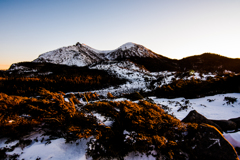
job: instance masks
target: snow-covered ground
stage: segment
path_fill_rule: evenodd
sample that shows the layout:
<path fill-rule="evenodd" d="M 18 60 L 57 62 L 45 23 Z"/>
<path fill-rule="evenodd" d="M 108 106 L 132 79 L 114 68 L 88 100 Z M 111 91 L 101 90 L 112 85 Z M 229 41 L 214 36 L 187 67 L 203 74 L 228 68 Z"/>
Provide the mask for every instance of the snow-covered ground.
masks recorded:
<path fill-rule="evenodd" d="M 240 132 L 235 132 L 237 133 L 224 133 L 223 136 L 224 136 L 226 140 L 228 140 L 231 145 L 236 148 L 237 147 L 239 147 L 240 149 Z M 239 160 L 240 159 L 240 155 L 238 155 Z"/>
<path fill-rule="evenodd" d="M 232 147 L 239 147 L 240 149 L 240 132 L 235 132 L 237 133 L 227 133 L 223 134 L 226 139 L 234 146 Z"/>
<path fill-rule="evenodd" d="M 230 93 L 226 94 L 220 94 L 212 96 L 208 96 L 201 98 L 191 99 L 179 98 L 169 99 L 163 98 L 149 97 L 154 100 L 155 103 L 164 105 L 169 107 L 169 113 L 173 113 L 178 119 L 182 120 L 191 110 L 195 110 L 209 119 L 216 119 L 220 120 L 221 119 L 225 119 L 227 120 L 231 118 L 235 118 L 240 117 L 240 93 Z M 236 102 L 232 104 L 227 104 L 227 101 L 224 101 L 225 97 L 233 97 L 238 98 Z M 178 111 L 181 105 L 184 106 L 188 106 L 186 110 Z"/>
<path fill-rule="evenodd" d="M 87 142 L 89 142 L 90 138 L 86 139 L 77 140 L 76 142 L 68 143 L 66 143 L 66 140 L 62 138 L 56 139 L 49 141 L 48 140 L 49 136 L 41 136 L 41 134 L 37 133 L 25 138 L 32 141 L 30 145 L 24 147 L 22 146 L 16 147 L 13 151 L 9 152 L 6 153 L 9 155 L 18 155 L 20 156 L 16 159 L 23 160 L 21 159 L 30 160 L 63 160 L 92 160 L 92 158 L 90 157 L 86 157 Z M 137 160 L 141 159 L 148 160 L 155 160 L 155 157 L 151 156 L 141 155 L 135 153 L 131 153 L 123 159 L 128 160 Z M 8 140 L 4 138 L 0 140 L 0 148 L 6 147 L 6 145 L 9 149 L 10 147 L 15 145 L 20 141 L 18 140 L 14 141 L 10 143 L 6 144 L 4 143 Z"/>
<path fill-rule="evenodd" d="M 46 136 L 41 136 L 41 134 L 37 133 L 26 138 L 32 140 L 31 144 L 30 145 L 23 148 L 23 146 L 16 147 L 12 152 L 7 152 L 8 155 L 15 155 L 13 154 L 21 155 L 17 158 L 19 159 L 23 159 L 27 160 L 31 159 L 34 160 L 38 159 L 45 160 L 71 160 L 86 160 L 85 151 L 87 147 L 86 142 L 87 144 L 88 140 L 77 140 L 76 142 L 72 143 L 65 143 L 65 139 L 61 138 L 52 140 L 50 142 L 46 140 L 50 137 Z M 19 141 L 17 140 L 8 144 L 5 144 L 6 140 L 7 139 L 0 139 L 0 148 L 7 146 L 9 147 L 12 146 L 16 145 Z"/>

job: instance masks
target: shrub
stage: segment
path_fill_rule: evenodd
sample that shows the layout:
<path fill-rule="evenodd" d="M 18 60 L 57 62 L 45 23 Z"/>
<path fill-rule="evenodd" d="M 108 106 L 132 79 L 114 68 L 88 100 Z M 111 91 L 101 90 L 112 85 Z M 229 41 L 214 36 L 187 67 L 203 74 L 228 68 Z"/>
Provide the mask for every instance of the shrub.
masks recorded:
<path fill-rule="evenodd" d="M 71 102 L 66 102 L 63 97 L 62 94 L 51 92 L 45 89 L 41 89 L 39 92 L 40 96 L 38 99 L 34 98 L 30 98 L 17 96 L 9 96 L 3 93 L 0 93 L 0 123 L 1 135 L 18 139 L 20 137 L 24 135 L 33 130 L 33 127 L 39 125 L 43 121 L 49 122 L 47 124 L 55 123 L 59 124 L 51 126 L 54 128 L 63 124 L 67 120 L 74 116 L 76 111 L 74 102 L 73 101 L 73 97 L 68 99 Z M 27 117 L 22 116 L 23 114 L 28 115 Z"/>
<path fill-rule="evenodd" d="M 117 158 L 121 159 L 126 155 L 131 152 L 147 153 L 147 155 L 152 154 L 152 150 L 156 151 L 158 157 L 163 155 L 170 158 L 178 155 L 179 151 L 177 147 L 178 145 L 177 141 L 180 141 L 182 137 L 181 133 L 187 130 L 186 125 L 184 125 L 177 119 L 165 113 L 161 107 L 151 103 L 145 101 L 141 101 L 137 104 L 129 101 L 123 101 L 121 102 L 98 102 L 91 104 L 86 105 L 84 109 L 89 112 L 95 112 L 105 116 L 112 120 L 113 122 L 112 126 L 102 126 L 98 129 L 102 134 L 96 139 L 92 139 L 88 144 L 92 147 L 87 150 L 88 155 L 96 159 L 107 158 L 111 159 L 113 158 Z"/>
<path fill-rule="evenodd" d="M 110 99 L 114 99 L 115 98 L 109 91 L 107 94 L 107 98 Z"/>
<path fill-rule="evenodd" d="M 136 93 L 124 94 L 124 97 L 129 99 L 133 101 L 145 98 L 138 92 L 134 92 Z"/>

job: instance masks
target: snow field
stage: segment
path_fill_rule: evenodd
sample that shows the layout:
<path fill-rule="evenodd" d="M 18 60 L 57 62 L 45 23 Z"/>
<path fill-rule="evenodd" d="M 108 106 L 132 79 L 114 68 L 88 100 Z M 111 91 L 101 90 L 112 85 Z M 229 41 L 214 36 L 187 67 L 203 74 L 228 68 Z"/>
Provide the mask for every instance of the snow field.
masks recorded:
<path fill-rule="evenodd" d="M 212 96 L 208 96 L 200 98 L 192 99 L 177 98 L 171 99 L 161 98 L 151 97 L 154 101 L 154 102 L 158 104 L 162 104 L 167 106 L 172 110 L 168 112 L 171 113 L 181 120 L 186 117 L 188 113 L 192 110 L 195 110 L 209 119 L 219 119 L 217 120 L 223 119 L 227 120 L 231 118 L 235 118 L 240 117 L 240 93 L 230 93 L 226 94 L 220 94 Z M 224 100 L 225 97 L 233 97 L 237 98 L 237 102 L 236 102 L 232 104 L 227 104 Z M 177 111 L 181 105 L 177 105 L 180 103 L 182 105 L 186 105 L 185 101 L 189 100 L 188 108 L 187 110 L 183 110 L 179 112 Z"/>

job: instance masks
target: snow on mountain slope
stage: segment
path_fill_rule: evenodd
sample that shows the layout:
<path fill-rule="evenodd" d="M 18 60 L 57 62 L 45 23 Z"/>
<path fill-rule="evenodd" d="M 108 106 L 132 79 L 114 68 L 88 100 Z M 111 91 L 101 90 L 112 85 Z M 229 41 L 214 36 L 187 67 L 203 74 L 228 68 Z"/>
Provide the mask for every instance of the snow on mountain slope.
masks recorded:
<path fill-rule="evenodd" d="M 120 49 L 124 51 L 125 50 L 135 47 L 137 44 L 131 42 L 127 42 L 129 43 L 126 43 L 119 47 L 118 49 Z"/>
<path fill-rule="evenodd" d="M 126 58 L 135 57 L 144 57 L 159 58 L 159 55 L 156 54 L 150 50 L 145 47 L 141 45 L 140 45 L 130 42 L 127 43 L 121 46 L 115 50 L 111 52 L 109 52 L 106 56 L 109 60 L 113 60 Z"/>
<path fill-rule="evenodd" d="M 144 68 L 142 68 L 134 63 L 129 61 L 123 61 L 119 62 L 115 61 L 116 62 L 106 62 L 91 66 L 90 65 L 90 69 L 94 69 L 105 70 L 112 72 L 110 73 L 118 74 L 119 77 L 124 78 L 131 80 L 140 79 L 138 80 L 144 79 L 144 76 L 152 76 L 149 71 L 148 71 Z"/>
<path fill-rule="evenodd" d="M 60 48 L 46 53 L 42 54 L 36 59 L 32 62 L 45 62 L 59 64 L 72 65 L 81 66 L 85 66 L 104 60 L 104 56 L 103 58 L 100 54 L 97 54 L 94 50 L 79 43 L 76 44 L 76 45 L 65 47 Z"/>
<path fill-rule="evenodd" d="M 116 88 L 117 87 L 112 87 L 105 89 L 97 91 L 90 91 L 93 92 L 97 92 L 98 94 L 106 96 L 108 92 L 112 93 L 114 95 L 120 95 L 123 93 L 131 93 L 135 91 L 138 91 L 142 89 L 144 90 L 148 90 L 147 87 L 151 81 L 152 79 L 156 80 L 156 76 L 151 74 L 152 73 L 148 71 L 144 68 L 142 68 L 134 63 L 129 61 L 125 61 L 117 62 L 110 61 L 108 62 L 103 62 L 99 64 L 91 66 L 90 65 L 90 69 L 94 69 L 105 70 L 109 72 L 111 74 L 117 75 L 117 77 L 126 79 L 129 81 L 125 84 L 121 85 Z"/>

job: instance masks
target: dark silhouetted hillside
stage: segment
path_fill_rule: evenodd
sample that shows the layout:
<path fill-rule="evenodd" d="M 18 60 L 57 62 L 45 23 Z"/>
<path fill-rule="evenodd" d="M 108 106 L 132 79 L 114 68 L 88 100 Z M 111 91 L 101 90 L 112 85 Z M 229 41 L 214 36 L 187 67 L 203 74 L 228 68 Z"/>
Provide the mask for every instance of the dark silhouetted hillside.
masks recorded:
<path fill-rule="evenodd" d="M 204 53 L 204 54 L 192 56 L 179 60 L 178 63 L 180 67 L 181 71 L 194 70 L 211 72 L 229 70 L 237 73 L 240 72 L 240 59 L 234 59 L 222 56 L 217 54 L 209 53 Z"/>

